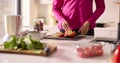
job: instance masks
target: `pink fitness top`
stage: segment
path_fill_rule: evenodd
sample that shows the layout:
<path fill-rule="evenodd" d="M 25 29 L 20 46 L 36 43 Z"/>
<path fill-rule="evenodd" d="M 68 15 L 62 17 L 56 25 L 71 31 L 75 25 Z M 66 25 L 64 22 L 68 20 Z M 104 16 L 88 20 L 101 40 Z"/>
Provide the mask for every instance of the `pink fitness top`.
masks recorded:
<path fill-rule="evenodd" d="M 94 0 L 96 5 L 96 9 L 97 10 L 93 11 L 93 0 L 53 0 L 53 5 L 52 3 L 53 7 L 52 10 L 55 17 L 58 21 L 58 27 L 59 29 L 63 29 L 61 25 L 61 23 L 65 20 L 68 22 L 71 29 L 78 29 L 83 25 L 85 21 L 89 21 L 90 25 L 91 25 L 90 28 L 91 29 L 93 29 L 95 27 L 95 23 L 96 21 L 101 15 L 104 11 L 105 9 L 105 5 L 104 0 Z"/>

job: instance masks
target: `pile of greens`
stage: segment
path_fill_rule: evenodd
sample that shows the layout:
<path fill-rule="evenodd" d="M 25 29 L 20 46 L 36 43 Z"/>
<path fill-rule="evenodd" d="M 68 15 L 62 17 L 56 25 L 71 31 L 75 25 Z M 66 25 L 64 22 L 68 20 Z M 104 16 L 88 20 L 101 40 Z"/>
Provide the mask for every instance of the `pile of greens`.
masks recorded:
<path fill-rule="evenodd" d="M 48 45 L 46 43 L 42 43 L 39 41 L 34 39 L 33 40 L 31 36 L 27 35 L 28 36 L 20 37 L 12 36 L 10 39 L 10 40 L 4 42 L 4 44 L 3 44 L 5 49 L 14 50 L 38 50 L 43 49 Z"/>

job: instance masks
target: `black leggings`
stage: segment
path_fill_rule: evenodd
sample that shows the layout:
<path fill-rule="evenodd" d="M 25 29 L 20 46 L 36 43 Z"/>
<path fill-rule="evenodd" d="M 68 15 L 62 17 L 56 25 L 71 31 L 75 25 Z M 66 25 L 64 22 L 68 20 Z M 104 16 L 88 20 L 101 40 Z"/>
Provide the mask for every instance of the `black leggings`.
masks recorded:
<path fill-rule="evenodd" d="M 86 35 L 94 36 L 94 29 L 90 29 L 90 31 L 89 29 Z M 60 32 L 65 33 L 65 30 L 61 29 L 60 28 Z M 75 29 L 77 30 L 73 30 L 73 31 L 78 32 L 79 29 Z M 78 35 L 79 35 L 79 34 L 78 33 Z"/>

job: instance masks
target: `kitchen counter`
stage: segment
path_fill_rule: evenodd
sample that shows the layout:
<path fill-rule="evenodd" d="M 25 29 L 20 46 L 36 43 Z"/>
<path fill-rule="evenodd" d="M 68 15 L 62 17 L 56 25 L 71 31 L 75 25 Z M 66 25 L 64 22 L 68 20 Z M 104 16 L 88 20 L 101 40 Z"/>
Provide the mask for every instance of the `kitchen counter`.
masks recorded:
<path fill-rule="evenodd" d="M 111 56 L 110 55 L 112 54 L 110 54 L 106 51 L 103 56 L 96 57 L 90 58 L 82 58 L 78 57 L 78 55 L 74 52 L 76 45 L 82 45 L 89 42 L 94 38 L 92 37 L 88 36 L 86 37 L 81 39 L 77 41 L 65 40 L 59 40 L 45 39 L 41 40 L 41 42 L 45 42 L 50 44 L 55 45 L 58 47 L 58 50 L 50 56 L 48 57 L 35 56 L 27 55 L 10 54 L 8 54 L 0 53 L 0 63 L 108 63 L 108 59 L 109 60 Z"/>

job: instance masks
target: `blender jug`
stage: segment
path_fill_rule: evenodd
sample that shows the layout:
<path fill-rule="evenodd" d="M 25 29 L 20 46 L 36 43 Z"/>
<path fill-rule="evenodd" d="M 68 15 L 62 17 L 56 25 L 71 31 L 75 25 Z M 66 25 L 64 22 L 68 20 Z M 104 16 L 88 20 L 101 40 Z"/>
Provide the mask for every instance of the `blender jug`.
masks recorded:
<path fill-rule="evenodd" d="M 5 34 L 3 38 L 3 42 L 8 41 L 11 37 L 12 36 L 18 36 L 19 31 L 20 33 L 21 21 L 21 16 L 19 15 L 4 15 L 4 24 L 5 30 Z"/>
<path fill-rule="evenodd" d="M 17 36 L 19 31 L 20 31 L 21 21 L 21 16 L 19 15 L 4 15 L 4 22 L 5 30 L 5 34 L 7 34 Z"/>

